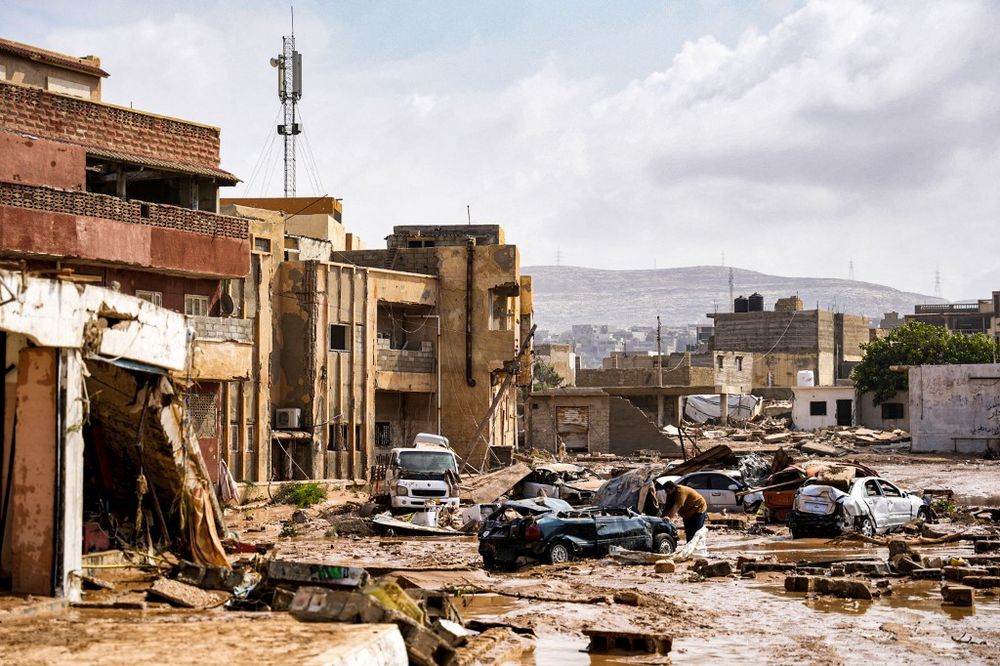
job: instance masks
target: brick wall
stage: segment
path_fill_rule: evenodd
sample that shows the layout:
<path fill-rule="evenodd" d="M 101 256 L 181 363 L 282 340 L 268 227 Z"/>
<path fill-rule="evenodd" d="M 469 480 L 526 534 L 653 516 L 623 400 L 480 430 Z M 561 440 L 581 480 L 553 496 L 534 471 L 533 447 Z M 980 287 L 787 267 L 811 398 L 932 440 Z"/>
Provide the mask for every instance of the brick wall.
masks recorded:
<path fill-rule="evenodd" d="M 345 252 L 334 252 L 331 259 L 335 262 L 351 263 L 361 266 L 437 276 L 439 272 L 439 265 L 438 254 L 435 248 L 412 248 L 414 249 L 384 250 L 364 250 Z"/>
<path fill-rule="evenodd" d="M 249 319 L 213 317 L 207 316 L 187 316 L 188 322 L 194 329 L 198 338 L 204 340 L 230 341 L 253 343 L 253 320 Z"/>
<path fill-rule="evenodd" d="M 4 128 L 54 140 L 159 159 L 218 168 L 220 138 L 218 129 L 80 99 L 63 96 L 24 86 L 0 82 L 0 123 Z"/>
<path fill-rule="evenodd" d="M 557 439 L 556 410 L 561 407 L 587 408 L 588 414 L 589 430 L 588 434 L 589 452 L 604 453 L 609 452 L 609 399 L 608 395 L 594 396 L 529 396 L 525 408 L 530 411 L 529 419 L 528 446 L 555 452 L 558 446 Z"/>
<path fill-rule="evenodd" d="M 433 343 L 426 341 L 421 343 L 421 350 L 409 350 L 391 349 L 389 340 L 381 337 L 377 342 L 377 369 L 381 371 L 419 373 L 434 373 L 436 364 Z"/>
<path fill-rule="evenodd" d="M 249 238 L 248 222 L 244 219 L 161 204 L 147 204 L 134 201 L 125 201 L 111 196 L 4 182 L 0 182 L 0 205 L 73 215 L 115 220 L 135 224 L 181 230 L 213 236 L 243 240 Z"/>

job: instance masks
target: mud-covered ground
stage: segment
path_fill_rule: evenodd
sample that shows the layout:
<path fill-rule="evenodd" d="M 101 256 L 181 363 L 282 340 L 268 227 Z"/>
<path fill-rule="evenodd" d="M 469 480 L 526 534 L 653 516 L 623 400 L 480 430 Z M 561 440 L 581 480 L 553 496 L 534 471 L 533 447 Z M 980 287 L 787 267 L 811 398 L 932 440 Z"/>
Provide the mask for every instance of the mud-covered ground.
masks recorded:
<path fill-rule="evenodd" d="M 483 571 L 474 536 L 435 538 L 385 537 L 364 533 L 365 524 L 345 509 L 362 504 L 366 496 L 346 491 L 302 512 L 288 506 L 247 506 L 228 514 L 229 527 L 244 541 L 273 544 L 273 554 L 284 559 L 368 566 L 375 575 L 404 576 L 407 585 L 456 591 L 455 602 L 466 617 L 535 631 L 534 650 L 524 654 L 519 663 L 545 665 L 667 663 L 815 664 L 896 663 L 997 663 L 1000 652 L 1000 598 L 979 590 L 974 609 L 943 605 L 939 582 L 892 577 L 866 579 L 885 594 L 870 602 L 786 592 L 782 573 L 700 579 L 682 562 L 672 574 L 656 574 L 652 565 L 625 565 L 609 559 L 575 561 L 565 565 L 536 565 L 506 574 Z M 0 625 L 0 663 L 166 663 L 192 663 L 201 651 L 219 661 L 241 661 L 256 653 L 259 661 L 309 661 L 307 648 L 319 627 L 294 622 L 285 614 L 234 612 L 221 608 L 186 612 L 151 603 L 144 611 L 79 609 Z M 1000 506 L 1000 463 L 954 457 L 868 454 L 857 457 L 907 489 L 952 488 L 960 503 Z M 711 559 L 736 563 L 740 557 L 796 563 L 887 556 L 885 548 L 852 541 L 792 540 L 783 527 L 768 526 L 764 531 L 713 527 L 708 544 Z M 674 637 L 669 658 L 588 656 L 584 628 L 648 631 Z M 89 592 L 88 599 L 142 600 L 149 575 L 119 580 L 116 592 Z M 922 556 L 964 556 L 972 554 L 970 542 L 915 547 Z M 960 526 L 943 524 L 934 527 L 945 532 Z"/>

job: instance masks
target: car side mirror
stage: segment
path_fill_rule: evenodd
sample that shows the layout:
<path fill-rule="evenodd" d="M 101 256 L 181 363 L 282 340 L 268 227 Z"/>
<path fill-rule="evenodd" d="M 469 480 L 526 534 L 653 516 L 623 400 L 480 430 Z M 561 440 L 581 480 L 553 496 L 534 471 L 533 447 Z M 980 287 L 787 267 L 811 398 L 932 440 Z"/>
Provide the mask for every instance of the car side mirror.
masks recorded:
<path fill-rule="evenodd" d="M 728 488 L 729 491 L 737 491 L 739 490 L 739 486 L 735 484 L 731 484 Z"/>

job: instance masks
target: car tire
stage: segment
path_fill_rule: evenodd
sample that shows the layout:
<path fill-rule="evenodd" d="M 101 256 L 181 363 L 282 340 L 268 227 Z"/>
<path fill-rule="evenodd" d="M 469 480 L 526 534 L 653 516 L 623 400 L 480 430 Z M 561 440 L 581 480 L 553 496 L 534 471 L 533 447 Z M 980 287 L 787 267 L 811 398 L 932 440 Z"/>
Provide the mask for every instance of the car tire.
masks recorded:
<path fill-rule="evenodd" d="M 572 552 L 570 548 L 566 543 L 558 542 L 553 544 L 548 548 L 547 555 L 548 562 L 551 564 L 562 564 L 568 562 L 572 559 Z"/>
<path fill-rule="evenodd" d="M 495 570 L 497 567 L 495 557 L 493 554 L 485 553 L 482 556 L 484 569 L 491 571 Z"/>
<path fill-rule="evenodd" d="M 806 538 L 810 535 L 804 530 L 795 528 L 791 528 L 790 533 L 793 539 L 801 539 Z"/>
<path fill-rule="evenodd" d="M 918 510 L 917 514 L 917 518 L 923 519 L 924 523 L 932 523 L 931 519 L 930 512 L 926 507 L 923 507 Z"/>
<path fill-rule="evenodd" d="M 675 540 L 668 534 L 662 534 L 655 537 L 654 542 L 654 553 L 668 555 L 674 553 L 676 546 Z"/>
<path fill-rule="evenodd" d="M 867 518 L 863 518 L 859 527 L 858 532 L 864 536 L 869 537 L 874 537 L 876 533 L 875 526 L 871 519 L 866 517 Z"/>

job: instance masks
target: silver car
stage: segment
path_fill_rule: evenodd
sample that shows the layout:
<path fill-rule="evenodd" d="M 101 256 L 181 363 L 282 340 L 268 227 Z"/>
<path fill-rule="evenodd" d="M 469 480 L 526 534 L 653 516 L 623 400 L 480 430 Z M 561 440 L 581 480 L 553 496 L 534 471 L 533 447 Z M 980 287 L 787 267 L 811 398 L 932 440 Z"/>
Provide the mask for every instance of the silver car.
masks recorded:
<path fill-rule="evenodd" d="M 726 471 L 712 470 L 695 472 L 682 476 L 665 476 L 657 479 L 659 486 L 668 480 L 694 489 L 705 498 L 710 512 L 747 513 L 756 513 L 764 499 L 761 492 L 745 493 L 749 488 L 734 472 Z M 661 490 L 657 496 L 663 495 Z"/>
<path fill-rule="evenodd" d="M 788 521 L 793 538 L 830 534 L 836 535 L 845 530 L 854 529 L 867 536 L 892 532 L 918 517 L 929 519 L 929 510 L 922 497 L 908 493 L 892 483 L 877 477 L 860 477 L 849 482 L 846 492 L 832 485 L 826 485 L 814 482 L 803 485 L 796 494 Z"/>

